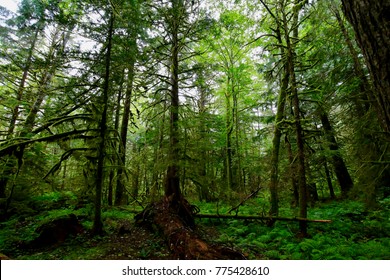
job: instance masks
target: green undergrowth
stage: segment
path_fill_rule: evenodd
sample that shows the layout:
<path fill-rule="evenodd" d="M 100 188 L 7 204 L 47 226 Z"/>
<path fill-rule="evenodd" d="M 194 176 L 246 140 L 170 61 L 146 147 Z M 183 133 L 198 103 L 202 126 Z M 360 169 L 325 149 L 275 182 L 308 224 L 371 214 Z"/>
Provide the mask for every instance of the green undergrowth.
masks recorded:
<path fill-rule="evenodd" d="M 390 259 L 390 199 L 380 201 L 380 209 L 374 211 L 365 209 L 363 204 L 356 202 L 342 201 L 322 204 L 310 209 L 308 215 L 308 219 L 331 219 L 332 223 L 309 223 L 309 237 L 300 239 L 299 234 L 298 222 L 291 222 L 277 221 L 273 227 L 268 227 L 265 222 L 228 219 L 201 219 L 200 224 L 205 227 L 215 227 L 219 234 L 213 240 L 240 249 L 251 259 L 276 259 L 287 260 L 291 259 L 316 260 L 343 260 L 366 259 Z M 238 215 L 245 215 L 261 214 L 261 211 L 247 207 L 241 207 Z M 214 205 L 201 204 L 202 213 L 216 213 Z M 285 217 L 294 217 L 294 210 L 286 208 L 281 211 Z M 219 214 L 225 214 L 232 207 L 226 206 L 219 206 Z"/>
<path fill-rule="evenodd" d="M 105 234 L 102 236 L 92 237 L 90 234 L 93 223 L 93 203 L 83 203 L 81 208 L 77 198 L 72 192 L 56 192 L 45 194 L 31 198 L 27 201 L 15 201 L 11 206 L 11 217 L 7 220 L 0 223 L 0 252 L 14 259 L 104 259 L 108 252 L 113 250 L 111 243 L 113 238 L 119 240 L 124 237 L 118 235 L 120 228 L 127 224 L 132 223 L 134 215 L 134 209 L 123 207 L 120 209 L 113 207 L 106 207 L 102 209 L 102 217 Z M 36 249 L 30 249 L 29 244 L 38 237 L 37 228 L 51 221 L 70 214 L 75 214 L 83 227 L 85 231 L 77 236 L 70 237 L 63 243 L 57 246 L 52 246 Z M 127 257 L 119 249 L 117 254 L 109 257 Z M 142 258 L 141 252 L 134 252 L 133 258 Z M 124 247 L 125 245 L 118 244 L 118 247 Z"/>
<path fill-rule="evenodd" d="M 92 202 L 82 201 L 71 192 L 63 193 L 56 192 L 34 197 L 27 201 L 15 201 L 10 209 L 11 217 L 0 224 L 0 252 L 14 259 L 169 259 L 170 255 L 165 242 L 160 235 L 134 225 L 134 213 L 143 209 L 133 205 L 125 207 L 103 207 L 102 213 L 105 235 L 94 237 L 90 235 L 94 210 Z M 390 259 L 390 199 L 380 201 L 377 209 L 366 209 L 362 203 L 351 201 L 337 201 L 319 204 L 309 209 L 308 218 L 332 220 L 332 223 L 309 223 L 308 232 L 310 237 L 304 238 L 299 237 L 299 230 L 297 221 L 278 221 L 270 228 L 265 221 L 226 219 L 197 219 L 196 222 L 206 241 L 218 243 L 242 251 L 248 259 L 278 259 L 287 260 L 294 259 L 313 260 Z M 84 233 L 66 240 L 57 246 L 30 250 L 27 245 L 39 236 L 35 229 L 48 222 L 70 214 L 75 214 L 84 228 Z M 268 203 L 265 199 L 256 198 L 247 202 L 236 211 L 231 211 L 230 215 L 267 215 Z M 200 209 L 200 213 L 217 214 L 228 214 L 232 207 L 229 203 L 204 203 L 193 201 Z M 280 209 L 280 217 L 296 217 L 296 210 L 285 207 Z"/>

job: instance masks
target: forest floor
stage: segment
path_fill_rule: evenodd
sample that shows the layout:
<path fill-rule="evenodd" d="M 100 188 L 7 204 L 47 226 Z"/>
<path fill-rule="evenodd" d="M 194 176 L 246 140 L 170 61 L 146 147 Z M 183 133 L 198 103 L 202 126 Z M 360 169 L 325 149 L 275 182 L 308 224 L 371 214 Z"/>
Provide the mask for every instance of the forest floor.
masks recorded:
<path fill-rule="evenodd" d="M 92 204 L 76 209 L 74 203 L 57 194 L 52 194 L 28 204 L 22 203 L 14 205 L 15 214 L 0 224 L 0 252 L 12 259 L 39 259 L 43 260 L 70 259 L 116 260 L 121 259 L 172 259 L 173 257 L 160 233 L 137 225 L 134 221 L 134 208 L 106 208 L 102 214 L 105 231 L 103 236 L 91 237 L 89 233 L 92 226 Z M 368 212 L 361 203 L 344 201 L 338 201 L 321 204 L 309 210 L 309 218 L 334 220 L 331 224 L 309 223 L 309 238 L 297 238 L 298 226 L 297 222 L 277 222 L 272 228 L 261 222 L 230 219 L 226 220 L 212 219 L 197 219 L 197 231 L 204 240 L 240 251 L 248 259 L 390 259 L 390 199 L 380 201 L 380 208 Z M 37 229 L 43 224 L 70 214 L 75 214 L 83 227 L 83 231 L 76 236 L 69 236 L 64 242 L 38 247 L 29 245 L 38 237 Z M 242 215 L 258 214 L 259 200 L 240 209 Z M 203 213 L 216 213 L 216 204 L 196 203 Z M 293 217 L 291 209 L 281 209 L 281 215 Z M 226 213 L 230 206 L 226 205 L 218 208 L 218 213 Z"/>

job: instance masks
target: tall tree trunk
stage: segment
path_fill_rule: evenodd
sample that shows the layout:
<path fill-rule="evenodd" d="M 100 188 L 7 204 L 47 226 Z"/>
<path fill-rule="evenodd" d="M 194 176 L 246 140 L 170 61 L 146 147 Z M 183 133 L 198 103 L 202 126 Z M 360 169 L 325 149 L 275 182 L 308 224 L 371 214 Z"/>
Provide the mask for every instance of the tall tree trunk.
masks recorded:
<path fill-rule="evenodd" d="M 320 113 L 321 122 L 326 135 L 327 140 L 329 148 L 332 152 L 332 162 L 334 167 L 334 171 L 338 180 L 343 196 L 347 196 L 348 192 L 353 188 L 353 182 L 343 159 L 339 152 L 339 148 L 331 125 L 328 117 L 324 110 L 320 108 L 321 112 Z"/>
<path fill-rule="evenodd" d="M 375 99 L 375 105 L 381 125 L 386 132 L 390 134 L 390 23 L 390 1 L 362 0 L 342 0 L 343 10 L 346 17 L 353 27 L 355 32 L 357 42 L 361 49 L 370 73 L 375 89 L 374 93 Z"/>
<path fill-rule="evenodd" d="M 226 173 L 227 187 L 230 193 L 233 189 L 233 187 L 232 154 L 233 147 L 232 146 L 233 121 L 232 111 L 231 104 L 231 95 L 232 95 L 230 91 L 231 84 L 232 82 L 230 77 L 228 74 L 227 83 L 227 88 L 225 93 L 226 115 L 225 125 L 226 133 L 226 138 L 225 151 L 226 157 L 225 155 Z"/>
<path fill-rule="evenodd" d="M 199 85 L 200 98 L 198 103 L 199 115 L 199 131 L 201 147 L 199 157 L 200 162 L 198 166 L 198 175 L 200 179 L 198 191 L 199 200 L 201 201 L 205 200 L 207 203 L 210 199 L 210 193 L 209 188 L 211 185 L 208 179 L 207 164 L 207 158 L 206 143 L 207 131 L 206 120 L 207 110 L 206 106 L 207 102 L 207 93 L 204 88 L 204 84 Z M 200 82 L 204 79 L 202 71 L 198 74 L 200 77 Z"/>
<path fill-rule="evenodd" d="M 270 216 L 278 216 L 278 212 L 279 208 L 278 203 L 278 194 L 277 185 L 278 187 L 279 160 L 280 142 L 282 134 L 281 127 L 284 116 L 288 84 L 289 84 L 289 73 L 285 63 L 283 67 L 283 76 L 281 80 L 280 92 L 278 99 L 274 130 L 274 134 L 272 142 L 271 168 L 270 181 L 271 208 L 269 212 Z"/>
<path fill-rule="evenodd" d="M 357 111 L 357 115 L 364 115 L 368 111 L 370 106 L 369 102 L 374 100 L 372 91 L 359 59 L 358 54 L 349 36 L 347 29 L 344 24 L 344 22 L 339 12 L 339 8 L 335 6 L 332 7 L 334 15 L 335 15 L 341 31 L 345 40 L 347 46 L 352 58 L 354 67 L 354 71 L 356 75 L 360 80 L 360 91 L 358 94 L 354 94 L 353 98 Z M 363 100 L 364 104 L 361 104 Z"/>
<path fill-rule="evenodd" d="M 117 96 L 116 106 L 115 111 L 115 115 L 114 130 L 117 131 L 119 130 L 119 123 L 121 106 L 120 103 L 121 103 L 124 80 L 125 71 L 123 71 L 122 76 L 119 87 L 119 90 Z M 113 190 L 115 173 L 115 169 L 110 170 L 109 179 L 108 193 L 107 197 L 108 205 L 111 206 L 113 205 Z M 113 160 L 115 166 L 115 162 L 117 165 L 119 161 L 118 159 L 114 157 Z M 117 149 L 119 145 L 118 145 L 116 141 L 113 148 L 116 150 Z"/>
<path fill-rule="evenodd" d="M 37 43 L 39 34 L 41 30 L 41 25 L 43 25 L 44 24 L 40 23 L 37 28 L 33 36 L 34 36 L 32 40 L 31 44 L 23 71 L 22 77 L 20 83 L 18 87 L 17 94 L 16 98 L 18 102 L 13 109 L 11 117 L 10 123 L 7 134 L 7 138 L 11 138 L 14 132 L 16 121 L 19 115 L 19 102 L 21 102 L 25 88 L 25 86 L 27 79 L 32 63 L 33 55 L 36 44 Z"/>
<path fill-rule="evenodd" d="M 360 159 L 363 154 L 363 171 L 359 176 L 359 185 L 365 185 L 364 190 L 373 189 L 370 195 L 366 195 L 368 205 L 375 205 L 376 201 L 376 194 L 375 190 L 387 184 L 385 182 L 389 180 L 388 173 L 384 172 L 378 166 L 368 163 L 378 160 L 384 153 L 380 138 L 375 137 L 370 131 L 372 130 L 372 123 L 364 121 L 358 123 L 355 130 L 356 140 L 358 147 L 357 152 Z M 335 9 L 335 13 L 349 50 L 354 63 L 354 70 L 356 75 L 360 80 L 360 94 L 363 94 L 363 101 L 365 101 L 365 111 L 362 113 L 370 113 L 369 109 L 372 108 L 379 118 L 379 123 L 388 133 L 389 117 L 389 112 L 383 112 L 383 110 L 389 110 L 389 97 L 390 91 L 389 87 L 383 102 L 380 100 L 383 98 L 378 90 L 374 91 L 365 74 L 357 53 L 348 35 L 347 30 L 343 25 L 343 22 L 337 9 Z M 389 26 L 380 26 L 381 30 L 372 30 L 372 24 L 366 24 L 364 32 L 374 32 L 373 34 L 378 40 L 377 34 L 388 40 L 384 45 L 387 45 L 387 57 L 380 57 L 380 71 L 386 71 L 386 67 L 382 67 L 384 61 L 389 58 L 389 34 L 381 34 L 384 29 L 390 30 Z M 374 14 L 378 12 L 370 11 L 378 6 L 371 6 L 362 16 L 365 17 L 367 11 Z M 366 52 L 363 50 L 363 54 L 374 55 L 378 54 L 371 51 Z M 363 41 L 366 36 L 359 33 L 359 36 Z M 375 43 L 369 42 L 363 42 L 367 44 L 375 45 Z M 371 73 L 371 77 L 375 84 L 375 78 Z M 370 20 L 376 21 L 381 19 L 370 18 Z M 387 0 L 387 12 L 390 5 Z M 389 63 L 386 63 L 388 72 L 389 70 Z M 365 114 L 358 114 L 359 117 L 363 117 Z M 387 72 L 387 79 L 390 78 L 389 73 Z M 387 107 L 379 104 L 386 104 L 387 101 Z M 389 22 L 389 17 L 387 17 L 387 25 Z M 389 81 L 384 81 L 389 86 Z M 380 42 L 380 49 L 383 45 Z M 357 23 L 360 19 L 355 19 Z M 386 51 L 381 49 L 382 53 Z M 390 139 L 389 133 L 387 139 Z M 383 16 L 387 16 L 386 12 Z M 370 172 L 366 171 L 370 168 Z M 366 59 L 366 62 L 370 61 Z"/>
<path fill-rule="evenodd" d="M 293 195 L 292 206 L 295 207 L 299 205 L 299 191 L 298 184 L 296 178 L 296 164 L 292 149 L 291 144 L 288 138 L 288 135 L 286 135 L 285 138 L 286 145 L 287 147 L 289 162 L 289 167 L 291 179 L 291 182 L 293 190 Z"/>
<path fill-rule="evenodd" d="M 132 193 L 131 191 L 132 197 L 133 199 L 137 199 L 137 198 L 139 194 L 139 189 L 141 173 L 141 167 L 140 169 L 141 164 L 140 160 L 137 159 L 135 163 L 135 167 L 133 167 L 132 178 Z M 141 149 L 137 143 L 134 143 L 132 149 L 133 153 L 135 154 L 140 153 Z"/>
<path fill-rule="evenodd" d="M 126 164 L 127 135 L 131 113 L 131 102 L 133 91 L 134 72 L 135 60 L 134 58 L 131 58 L 128 71 L 128 77 L 125 95 L 125 99 L 121 127 L 120 136 L 119 153 L 120 157 L 119 162 L 120 167 L 118 168 L 117 175 L 117 180 L 115 196 L 115 205 L 120 205 L 124 203 L 124 189 L 125 191 L 124 183 L 125 179 L 124 178 L 124 168 Z"/>
<path fill-rule="evenodd" d="M 152 196 L 151 194 L 152 199 L 153 199 L 160 189 L 160 179 L 162 175 L 161 171 L 160 164 L 162 160 L 162 152 L 164 137 L 166 118 L 162 117 L 160 122 L 159 124 L 157 140 L 157 144 L 154 148 L 154 161 L 153 165 L 152 184 L 151 188 Z M 167 104 L 164 100 L 163 103 L 163 111 L 164 113 L 167 109 Z"/>
<path fill-rule="evenodd" d="M 233 105 L 232 112 L 234 125 L 235 135 L 235 143 L 234 152 L 235 150 L 234 159 L 234 184 L 235 188 L 238 192 L 243 193 L 244 189 L 242 183 L 243 180 L 242 175 L 241 161 L 240 142 L 240 128 L 239 117 L 238 98 L 239 88 L 233 87 Z"/>
<path fill-rule="evenodd" d="M 333 186 L 332 181 L 330 175 L 329 169 L 325 158 L 324 161 L 324 166 L 325 174 L 330 195 L 331 199 L 335 199 L 336 197 Z"/>
<path fill-rule="evenodd" d="M 179 170 L 180 151 L 179 142 L 179 68 L 179 50 L 180 46 L 179 37 L 179 16 L 182 12 L 183 7 L 180 0 L 172 0 L 172 12 L 174 13 L 171 25 L 171 32 L 172 43 L 170 56 L 171 62 L 171 66 L 170 75 L 171 79 L 170 84 L 171 84 L 170 95 L 170 125 L 169 136 L 170 140 L 169 155 L 169 161 L 165 184 L 165 195 L 173 198 L 173 202 L 179 201 L 181 197 Z"/>
<path fill-rule="evenodd" d="M 64 32 L 60 39 L 60 30 L 58 26 L 51 39 L 51 43 L 47 57 L 45 63 L 47 67 L 44 71 L 38 85 L 37 95 L 34 103 L 29 112 L 23 125 L 23 127 L 20 133 L 20 137 L 24 137 L 33 130 L 33 129 L 37 115 L 45 98 L 48 94 L 48 90 L 50 86 L 52 79 L 55 74 L 58 67 L 59 62 L 62 57 L 67 43 L 68 43 L 70 36 L 70 31 Z"/>
<path fill-rule="evenodd" d="M 107 43 L 107 49 L 105 59 L 105 70 L 103 90 L 102 98 L 103 108 L 101 119 L 99 124 L 100 134 L 100 139 L 98 151 L 98 158 L 96 176 L 96 191 L 95 204 L 94 219 L 92 231 L 94 235 L 102 234 L 103 230 L 103 226 L 101 218 L 101 213 L 102 191 L 103 186 L 104 182 L 104 165 L 106 145 L 107 119 L 108 104 L 109 92 L 110 74 L 111 58 L 112 40 L 114 25 L 114 14 L 115 13 L 111 12 L 109 24 Z"/>
<path fill-rule="evenodd" d="M 305 155 L 304 148 L 303 129 L 301 124 L 300 107 L 300 101 L 299 101 L 297 84 L 295 72 L 295 67 L 296 57 L 295 48 L 298 38 L 298 22 L 299 4 L 300 0 L 295 0 L 293 11 L 293 20 L 292 24 L 293 32 L 293 38 L 291 38 L 289 33 L 287 14 L 285 10 L 283 10 L 283 19 L 285 35 L 286 49 L 286 55 L 288 71 L 290 76 L 290 86 L 294 115 L 294 120 L 297 145 L 297 171 L 299 190 L 299 218 L 307 218 L 307 188 L 305 164 Z M 300 231 L 303 236 L 307 235 L 307 221 L 300 221 Z"/>

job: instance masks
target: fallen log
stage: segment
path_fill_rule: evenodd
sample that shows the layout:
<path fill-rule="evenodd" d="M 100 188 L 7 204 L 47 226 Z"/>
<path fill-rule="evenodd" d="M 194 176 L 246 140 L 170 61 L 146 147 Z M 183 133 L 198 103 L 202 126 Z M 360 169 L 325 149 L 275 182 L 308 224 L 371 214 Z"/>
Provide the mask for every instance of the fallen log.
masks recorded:
<path fill-rule="evenodd" d="M 182 198 L 178 201 L 172 201 L 172 197 L 165 197 L 158 202 L 151 204 L 140 213 L 135 216 L 136 223 L 146 226 L 152 230 L 157 230 L 163 234 L 172 253 L 174 259 L 196 260 L 229 259 L 245 259 L 244 255 L 238 251 L 215 244 L 210 244 L 200 238 L 196 232 L 193 214 L 194 206 L 190 205 L 188 201 Z"/>
<path fill-rule="evenodd" d="M 330 223 L 333 221 L 331 220 L 323 220 L 311 219 L 296 217 L 282 217 L 262 216 L 249 215 L 247 216 L 230 215 L 216 214 L 201 214 L 199 213 L 194 216 L 197 218 L 205 218 L 226 219 L 232 219 L 253 220 L 271 220 L 292 221 L 298 221 L 315 222 Z"/>

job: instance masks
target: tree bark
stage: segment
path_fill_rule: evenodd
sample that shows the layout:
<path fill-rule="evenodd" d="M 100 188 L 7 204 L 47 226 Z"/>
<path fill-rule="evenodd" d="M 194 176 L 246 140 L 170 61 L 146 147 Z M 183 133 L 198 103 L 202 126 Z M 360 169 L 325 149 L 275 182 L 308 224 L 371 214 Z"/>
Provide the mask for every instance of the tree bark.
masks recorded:
<path fill-rule="evenodd" d="M 390 133 L 390 23 L 390 1 L 362 0 L 342 0 L 343 11 L 346 17 L 353 27 L 355 32 L 357 42 L 361 49 L 370 73 L 375 89 L 374 94 L 375 100 L 375 104 L 380 122 L 385 132 Z"/>

